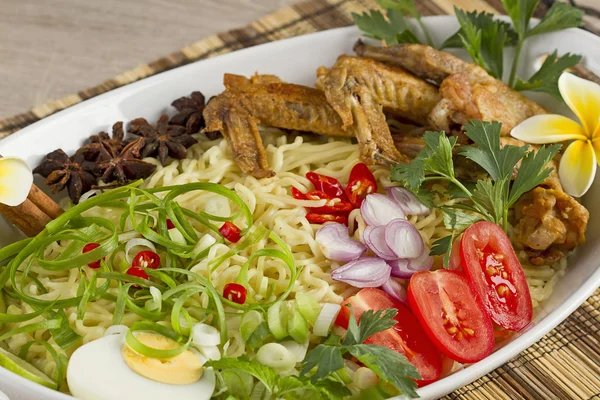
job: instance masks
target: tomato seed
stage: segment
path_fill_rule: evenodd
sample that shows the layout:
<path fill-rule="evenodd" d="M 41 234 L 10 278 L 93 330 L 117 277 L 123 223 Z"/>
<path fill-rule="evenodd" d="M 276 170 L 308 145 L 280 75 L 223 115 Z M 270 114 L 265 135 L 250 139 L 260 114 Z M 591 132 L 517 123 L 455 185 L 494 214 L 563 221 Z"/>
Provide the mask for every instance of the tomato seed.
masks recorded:
<path fill-rule="evenodd" d="M 498 295 L 502 297 L 506 295 L 509 290 L 507 286 L 505 285 L 498 285 L 496 288 Z"/>
<path fill-rule="evenodd" d="M 447 332 L 452 335 L 456 334 L 458 332 L 458 328 L 455 327 L 455 326 L 451 326 L 453 327 L 447 328 Z"/>
<path fill-rule="evenodd" d="M 463 331 L 470 336 L 473 336 L 474 334 L 474 330 L 473 330 L 469 328 L 464 328 Z"/>

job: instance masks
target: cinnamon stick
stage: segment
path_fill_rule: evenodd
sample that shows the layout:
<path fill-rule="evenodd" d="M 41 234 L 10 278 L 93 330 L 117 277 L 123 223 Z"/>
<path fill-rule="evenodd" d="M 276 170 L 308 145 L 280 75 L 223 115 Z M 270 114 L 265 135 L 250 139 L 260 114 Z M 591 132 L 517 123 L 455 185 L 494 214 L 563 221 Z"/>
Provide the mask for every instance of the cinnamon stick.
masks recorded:
<path fill-rule="evenodd" d="M 37 236 L 52 219 L 51 217 L 44 212 L 35 204 L 31 200 L 27 199 L 21 204 L 14 207 L 8 206 L 0 203 L 0 211 L 6 218 L 26 235 L 29 237 Z"/>
<path fill-rule="evenodd" d="M 44 213 L 48 215 L 52 219 L 54 219 L 61 215 L 64 211 L 59 205 L 40 189 L 34 184 L 32 186 L 28 195 L 28 199 L 35 205 Z"/>

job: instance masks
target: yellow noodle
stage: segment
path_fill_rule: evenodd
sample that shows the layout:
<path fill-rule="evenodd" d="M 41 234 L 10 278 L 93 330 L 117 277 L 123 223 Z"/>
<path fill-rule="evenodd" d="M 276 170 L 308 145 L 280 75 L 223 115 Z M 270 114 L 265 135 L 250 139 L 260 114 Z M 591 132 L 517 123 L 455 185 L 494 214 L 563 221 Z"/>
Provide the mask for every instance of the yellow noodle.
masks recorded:
<path fill-rule="evenodd" d="M 233 161 L 230 148 L 224 140 L 209 141 L 205 136 L 198 136 L 199 143 L 189 149 L 188 159 L 174 160 L 164 168 L 154 159 L 146 160 L 157 165 L 157 171 L 145 182 L 144 187 L 155 187 L 195 182 L 215 182 L 233 189 L 248 206 L 256 223 L 261 223 L 278 234 L 290 246 L 296 265 L 302 270 L 292 292 L 309 292 L 320 301 L 339 303 L 345 298 L 355 293 L 357 289 L 331 279 L 330 272 L 340 264 L 326 260 L 314 238 L 319 225 L 312 225 L 305 219 L 305 206 L 323 206 L 323 201 L 296 200 L 289 194 L 292 185 L 302 191 L 309 191 L 313 187 L 305 177 L 306 172 L 313 171 L 337 178 L 345 186 L 351 169 L 359 160 L 359 147 L 348 140 L 336 140 L 319 137 L 287 136 L 277 129 L 264 129 L 263 134 L 270 166 L 277 173 L 273 178 L 257 179 L 242 173 Z M 242 267 L 251 255 L 266 244 L 264 240 L 226 260 L 213 271 L 208 270 L 209 262 L 231 249 L 228 244 L 214 244 L 207 257 L 192 267 L 193 271 L 208 277 L 219 292 L 227 283 L 235 281 Z M 104 299 L 97 299 L 88 304 L 83 319 L 78 321 L 75 307 L 65 310 L 71 327 L 83 338 L 83 343 L 100 338 L 111 324 L 115 307 L 114 302 Z M 282 293 L 289 284 L 289 271 L 280 260 L 260 258 L 252 263 L 249 270 L 249 295 L 260 301 L 265 298 L 270 283 L 274 284 L 276 294 Z M 43 295 L 34 284 L 24 288 L 30 295 L 46 300 L 75 297 L 81 279 L 79 270 L 51 271 L 33 264 L 31 271 L 49 292 Z M 554 286 L 566 269 L 566 260 L 561 260 L 557 265 L 537 267 L 524 264 L 525 273 L 530 282 L 532 297 L 536 305 L 548 298 Z M 435 209 L 427 216 L 410 216 L 409 220 L 418 228 L 427 246 L 431 247 L 434 241 L 451 233 L 444 227 L 442 211 Z M 180 196 L 178 200 L 181 206 L 197 211 L 212 207 L 214 213 L 228 214 L 233 206 L 210 193 L 192 192 Z M 226 355 L 234 357 L 242 355 L 246 350 L 239 331 L 239 317 L 228 317 L 229 341 L 225 347 Z M 33 344 L 26 358 L 49 375 L 54 372 L 55 365 L 43 346 Z M 46 340 L 60 351 L 46 330 L 12 336 L 5 344 L 15 353 L 25 344 L 33 339 Z M 349 224 L 352 236 L 361 240 L 365 225 L 358 209 L 350 213 Z M 373 171 L 382 193 L 392 185 L 389 168 L 375 165 Z M 116 223 L 123 210 L 103 208 L 90 210 L 87 214 L 102 216 Z M 9 298 L 8 314 L 20 314 L 34 312 L 29 305 Z M 45 250 L 45 257 L 51 259 L 59 255 L 70 243 L 66 241 L 49 245 Z M 201 307 L 207 307 L 209 300 L 204 293 L 189 301 Z M 130 325 L 141 318 L 127 310 L 123 318 L 122 324 Z M 40 317 L 23 323 L 6 324 L 4 331 L 44 319 Z M 91 271 L 85 266 L 83 271 L 87 278 L 91 278 Z M 116 296 L 116 288 L 110 288 L 108 292 Z M 124 259 L 120 253 L 116 259 Z M 119 270 L 118 262 L 113 268 Z"/>

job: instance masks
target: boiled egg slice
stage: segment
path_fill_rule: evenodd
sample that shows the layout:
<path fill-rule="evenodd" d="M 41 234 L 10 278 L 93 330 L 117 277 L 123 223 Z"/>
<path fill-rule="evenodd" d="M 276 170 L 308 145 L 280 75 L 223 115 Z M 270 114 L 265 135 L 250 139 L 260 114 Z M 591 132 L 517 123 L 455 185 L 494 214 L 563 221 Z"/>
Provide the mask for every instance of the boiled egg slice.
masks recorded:
<path fill-rule="evenodd" d="M 73 353 L 69 362 L 67 372 L 67 381 L 72 395 L 81 400 L 163 400 L 167 399 L 190 400 L 209 400 L 215 388 L 215 374 L 211 368 L 205 369 L 199 381 L 184 385 L 166 384 L 146 378 L 133 371 L 126 363 L 122 355 L 122 351 L 125 341 L 125 335 L 118 334 L 104 337 L 88 343 L 82 346 Z"/>

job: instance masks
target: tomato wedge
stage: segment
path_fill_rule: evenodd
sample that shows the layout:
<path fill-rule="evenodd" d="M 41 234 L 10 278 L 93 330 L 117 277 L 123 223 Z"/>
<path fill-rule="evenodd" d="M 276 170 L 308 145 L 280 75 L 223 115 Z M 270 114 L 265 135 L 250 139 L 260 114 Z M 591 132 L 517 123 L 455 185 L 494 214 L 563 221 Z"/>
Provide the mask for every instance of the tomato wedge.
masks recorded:
<path fill-rule="evenodd" d="M 473 290 L 481 299 L 492 320 L 497 324 L 508 330 L 519 331 L 531 322 L 533 314 L 533 308 L 529 289 L 524 272 L 507 235 L 498 225 L 485 221 L 480 221 L 470 226 L 464 233 L 461 242 L 461 259 L 464 272 Z"/>
<path fill-rule="evenodd" d="M 398 313 L 395 318 L 397 322 L 393 328 L 373 335 L 367 339 L 365 343 L 383 346 L 402 354 L 416 367 L 421 375 L 422 379 L 416 382 L 420 387 L 433 382 L 440 378 L 442 371 L 442 355 L 426 336 L 418 321 L 413 314 L 407 307 L 393 299 L 380 289 L 372 288 L 365 288 L 346 300 L 345 305 L 350 305 L 358 321 L 362 313 L 368 310 L 379 310 L 391 308 L 397 309 Z M 342 311 L 338 315 L 335 324 L 347 328 L 350 314 L 350 307 L 342 307 Z"/>
<path fill-rule="evenodd" d="M 408 297 L 411 308 L 420 322 L 426 333 L 439 350 L 451 358 L 460 362 L 467 363 L 476 362 L 484 358 L 492 352 L 494 344 L 494 335 L 492 322 L 484 308 L 472 292 L 466 278 L 459 272 L 447 270 L 440 270 L 432 272 L 428 271 L 419 272 L 411 277 L 408 288 Z"/>

